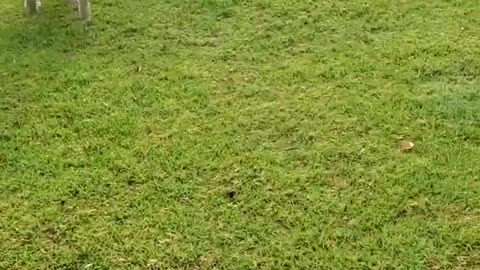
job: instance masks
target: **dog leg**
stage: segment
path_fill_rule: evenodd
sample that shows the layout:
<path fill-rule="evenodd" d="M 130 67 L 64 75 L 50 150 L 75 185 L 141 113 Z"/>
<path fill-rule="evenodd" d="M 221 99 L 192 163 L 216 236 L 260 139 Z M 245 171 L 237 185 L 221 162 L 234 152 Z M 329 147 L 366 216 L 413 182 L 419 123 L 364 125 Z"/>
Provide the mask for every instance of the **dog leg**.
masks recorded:
<path fill-rule="evenodd" d="M 76 17 L 79 18 L 80 18 L 79 9 L 79 0 L 70 0 L 71 5 Z"/>
<path fill-rule="evenodd" d="M 79 10 L 80 18 L 84 20 L 86 22 L 90 22 L 91 20 L 91 7 L 90 0 L 78 0 L 79 2 Z"/>
<path fill-rule="evenodd" d="M 36 12 L 40 12 L 42 8 L 42 4 L 41 0 L 36 0 Z"/>
<path fill-rule="evenodd" d="M 39 12 L 41 7 L 41 0 L 24 0 L 24 8 L 27 15 L 29 15 L 33 13 Z"/>
<path fill-rule="evenodd" d="M 72 6 L 74 11 L 77 18 L 80 19 L 84 20 L 85 22 L 89 22 L 91 19 L 91 7 L 90 0 L 72 0 Z"/>

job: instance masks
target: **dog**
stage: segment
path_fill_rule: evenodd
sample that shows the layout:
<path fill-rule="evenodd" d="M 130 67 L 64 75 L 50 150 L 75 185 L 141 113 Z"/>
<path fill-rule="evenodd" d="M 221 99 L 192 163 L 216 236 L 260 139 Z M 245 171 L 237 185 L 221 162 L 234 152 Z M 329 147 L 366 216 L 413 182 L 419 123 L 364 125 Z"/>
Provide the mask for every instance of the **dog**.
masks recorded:
<path fill-rule="evenodd" d="M 78 18 L 83 20 L 86 22 L 90 22 L 91 20 L 91 5 L 90 0 L 68 0 L 66 1 L 70 2 Z M 25 11 L 27 15 L 34 13 L 38 13 L 41 11 L 42 5 L 42 0 L 24 0 L 24 5 Z"/>

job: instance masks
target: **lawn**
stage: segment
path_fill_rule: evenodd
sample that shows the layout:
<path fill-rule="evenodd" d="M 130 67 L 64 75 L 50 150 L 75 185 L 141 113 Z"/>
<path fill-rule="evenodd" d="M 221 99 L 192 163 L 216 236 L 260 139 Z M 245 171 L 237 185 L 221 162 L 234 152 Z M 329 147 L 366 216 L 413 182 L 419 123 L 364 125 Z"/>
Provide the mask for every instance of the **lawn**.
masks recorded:
<path fill-rule="evenodd" d="M 21 1 L 3 0 L 0 5 L 0 269 L 461 269 L 480 269 L 480 6 L 477 0 L 320 0 L 113 0 L 93 1 L 94 24 L 85 32 L 62 1 L 47 1 L 42 16 L 23 17 Z M 398 149 L 401 140 L 410 140 L 416 145 L 410 152 Z"/>

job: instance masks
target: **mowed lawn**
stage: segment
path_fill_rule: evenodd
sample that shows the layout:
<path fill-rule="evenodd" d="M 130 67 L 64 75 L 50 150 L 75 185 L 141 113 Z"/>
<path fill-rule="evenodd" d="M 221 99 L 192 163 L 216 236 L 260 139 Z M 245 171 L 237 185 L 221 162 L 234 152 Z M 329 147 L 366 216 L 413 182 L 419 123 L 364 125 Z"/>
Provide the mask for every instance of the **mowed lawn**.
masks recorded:
<path fill-rule="evenodd" d="M 0 5 L 0 269 L 451 269 L 480 269 L 480 6 L 477 0 L 407 0 L 401 1 L 379 0 L 113 0 L 93 1 L 94 25 L 85 32 L 62 1 L 46 1 L 43 15 L 26 18 L 22 15 L 22 1 L 2 1 Z M 416 143 L 412 151 L 401 152 L 398 145 L 402 139 Z"/>

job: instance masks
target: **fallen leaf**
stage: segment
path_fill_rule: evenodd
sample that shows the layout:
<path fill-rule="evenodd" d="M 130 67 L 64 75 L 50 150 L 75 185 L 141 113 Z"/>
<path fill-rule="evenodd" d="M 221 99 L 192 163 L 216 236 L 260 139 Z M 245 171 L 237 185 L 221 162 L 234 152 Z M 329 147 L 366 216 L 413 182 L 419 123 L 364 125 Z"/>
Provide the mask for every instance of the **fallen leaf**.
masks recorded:
<path fill-rule="evenodd" d="M 414 148 L 415 144 L 412 142 L 408 140 L 402 140 L 400 143 L 400 149 L 402 152 L 406 152 L 410 151 Z"/>

